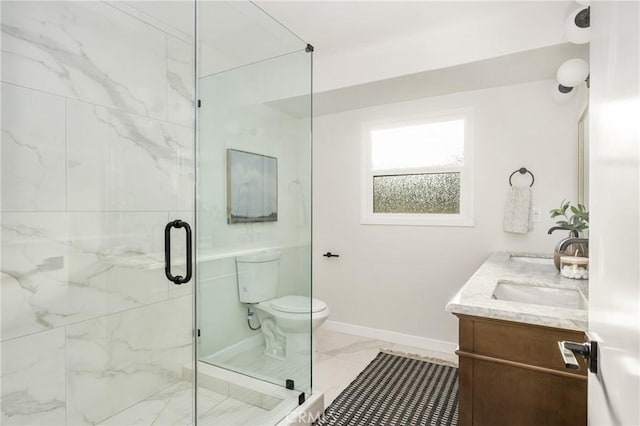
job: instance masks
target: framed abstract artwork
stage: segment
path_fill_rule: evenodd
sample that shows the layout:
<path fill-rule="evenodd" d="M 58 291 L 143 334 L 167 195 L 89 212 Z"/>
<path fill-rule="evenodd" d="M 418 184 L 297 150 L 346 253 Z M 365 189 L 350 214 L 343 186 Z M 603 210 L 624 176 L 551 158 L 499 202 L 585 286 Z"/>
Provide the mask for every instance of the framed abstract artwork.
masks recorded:
<path fill-rule="evenodd" d="M 269 222 L 278 221 L 278 191 L 277 158 L 233 149 L 227 149 L 227 222 L 231 224 L 238 223 Z"/>

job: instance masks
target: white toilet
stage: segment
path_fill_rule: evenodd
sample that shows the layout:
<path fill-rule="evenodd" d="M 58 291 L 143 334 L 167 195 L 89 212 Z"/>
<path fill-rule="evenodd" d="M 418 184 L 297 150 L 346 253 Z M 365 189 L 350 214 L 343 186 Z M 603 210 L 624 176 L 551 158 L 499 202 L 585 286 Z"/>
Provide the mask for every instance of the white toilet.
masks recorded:
<path fill-rule="evenodd" d="M 315 336 L 310 348 L 309 334 L 319 327 L 329 316 L 329 310 L 326 304 L 318 299 L 302 296 L 292 295 L 276 298 L 279 277 L 280 251 L 267 251 L 250 255 L 236 257 L 237 281 L 239 298 L 240 302 L 251 305 L 258 315 L 266 344 L 265 353 L 270 356 L 280 359 L 292 360 L 308 358 L 310 352 L 315 354 Z"/>

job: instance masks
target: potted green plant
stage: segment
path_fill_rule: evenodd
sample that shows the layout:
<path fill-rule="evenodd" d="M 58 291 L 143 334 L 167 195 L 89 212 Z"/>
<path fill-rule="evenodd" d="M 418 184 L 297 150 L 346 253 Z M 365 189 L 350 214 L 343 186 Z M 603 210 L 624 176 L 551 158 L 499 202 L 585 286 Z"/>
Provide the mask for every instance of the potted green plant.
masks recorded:
<path fill-rule="evenodd" d="M 556 225 L 549 230 L 549 234 L 556 230 L 561 229 L 570 231 L 571 235 L 576 238 L 580 236 L 581 232 L 588 229 L 589 225 L 589 213 L 586 207 L 582 204 L 577 203 L 577 206 L 572 206 L 570 201 L 563 200 L 560 208 L 550 210 L 550 218 L 556 218 L 560 217 L 561 219 L 556 221 Z M 569 217 L 566 210 L 570 210 L 573 214 Z"/>
<path fill-rule="evenodd" d="M 586 239 L 579 238 L 581 240 L 570 244 L 564 244 L 571 239 L 577 239 L 582 236 L 582 232 L 588 230 L 589 226 L 589 213 L 587 208 L 582 204 L 578 203 L 577 206 L 572 206 L 570 201 L 563 200 L 559 208 L 550 210 L 550 217 L 556 219 L 556 225 L 548 230 L 548 235 L 557 230 L 565 230 L 569 231 L 569 236 L 558 243 L 554 252 L 554 262 L 559 271 L 560 269 L 560 257 L 566 254 L 574 256 L 579 256 L 588 257 L 588 244 Z M 567 247 L 563 250 L 559 250 L 563 245 Z"/>

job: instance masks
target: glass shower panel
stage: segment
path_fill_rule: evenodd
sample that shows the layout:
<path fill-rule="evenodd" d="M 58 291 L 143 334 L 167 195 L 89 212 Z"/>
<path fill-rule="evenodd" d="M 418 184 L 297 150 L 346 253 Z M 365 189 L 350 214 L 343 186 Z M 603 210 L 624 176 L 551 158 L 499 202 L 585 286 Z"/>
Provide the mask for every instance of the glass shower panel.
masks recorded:
<path fill-rule="evenodd" d="M 198 78 L 197 186 L 196 191 L 198 288 L 197 292 L 198 340 L 198 417 L 200 424 L 242 424 L 249 419 L 258 424 L 276 424 L 303 400 L 311 391 L 311 54 L 305 44 L 251 4 L 221 3 L 218 19 L 224 21 L 223 29 L 233 31 L 235 18 L 248 33 L 227 36 L 225 46 L 213 46 L 203 38 L 198 52 L 220 58 L 231 58 L 229 62 L 218 61 L 213 68 L 204 61 L 198 67 L 214 71 Z M 216 393 L 226 396 L 225 404 L 236 407 L 237 417 L 224 416 L 221 406 L 212 404 Z M 199 23 L 210 22 L 207 14 L 199 9 Z"/>
<path fill-rule="evenodd" d="M 2 2 L 2 215 L 1 219 L 2 379 L 2 424 L 63 425 L 108 424 L 189 424 L 193 423 L 191 368 L 193 361 L 193 281 L 178 287 L 164 277 L 164 226 L 172 219 L 192 220 L 194 176 L 193 149 L 193 42 L 179 29 L 184 23 L 164 19 L 177 9 L 194 26 L 194 2 L 155 3 L 151 17 L 133 3 L 89 2 Z M 184 235 L 174 231 L 175 275 L 184 264 Z"/>

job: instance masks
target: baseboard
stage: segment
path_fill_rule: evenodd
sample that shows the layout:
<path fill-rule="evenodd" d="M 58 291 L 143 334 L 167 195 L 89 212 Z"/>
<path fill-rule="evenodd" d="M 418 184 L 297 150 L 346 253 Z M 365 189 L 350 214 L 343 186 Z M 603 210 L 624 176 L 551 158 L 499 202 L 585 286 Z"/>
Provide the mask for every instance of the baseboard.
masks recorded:
<path fill-rule="evenodd" d="M 415 347 L 428 350 L 436 351 L 448 354 L 454 355 L 458 345 L 455 343 L 400 333 L 357 325 L 338 321 L 328 320 L 321 327 L 331 331 L 338 332 L 387 341 L 393 343 Z"/>

